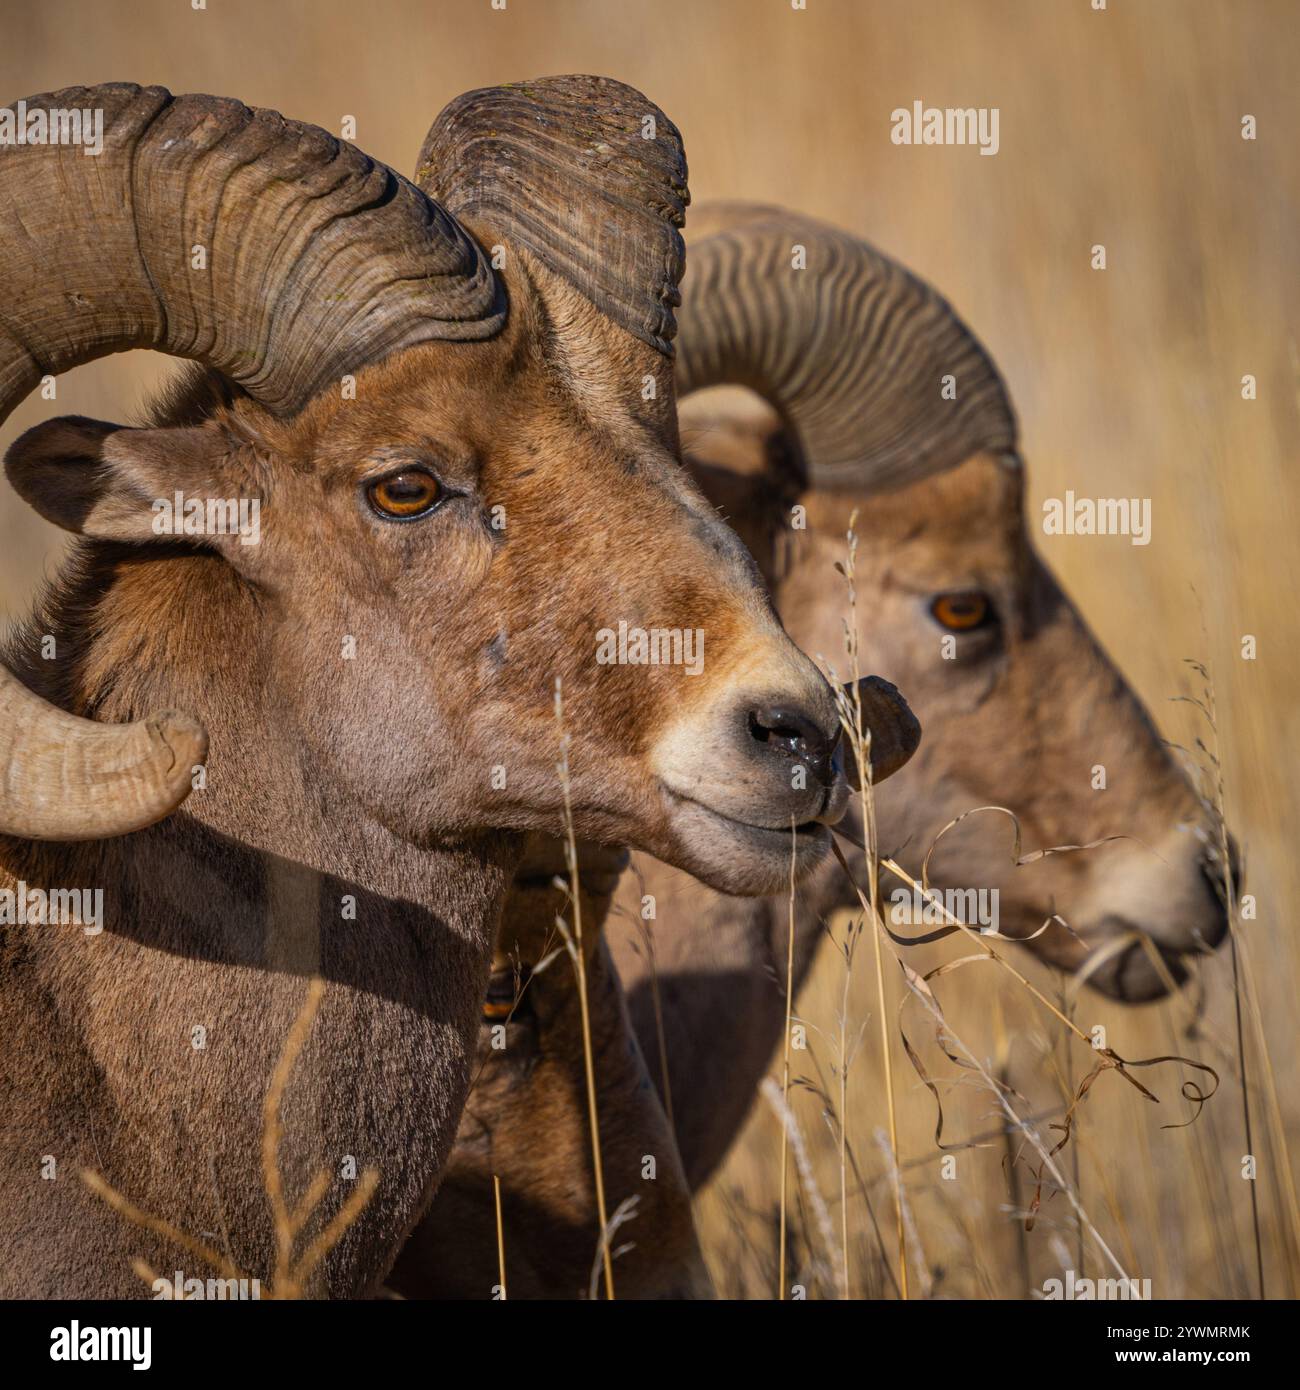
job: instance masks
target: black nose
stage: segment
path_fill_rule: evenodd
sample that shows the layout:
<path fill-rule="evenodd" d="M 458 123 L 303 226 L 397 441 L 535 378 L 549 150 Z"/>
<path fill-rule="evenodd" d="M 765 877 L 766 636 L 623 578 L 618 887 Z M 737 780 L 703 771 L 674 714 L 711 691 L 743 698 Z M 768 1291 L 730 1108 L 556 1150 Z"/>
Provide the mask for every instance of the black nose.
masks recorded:
<path fill-rule="evenodd" d="M 767 706 L 749 711 L 749 729 L 752 737 L 772 754 L 806 766 L 819 782 L 829 786 L 835 779 L 832 761 L 840 733 L 838 724 L 829 736 L 812 717 L 800 710 L 783 706 Z"/>

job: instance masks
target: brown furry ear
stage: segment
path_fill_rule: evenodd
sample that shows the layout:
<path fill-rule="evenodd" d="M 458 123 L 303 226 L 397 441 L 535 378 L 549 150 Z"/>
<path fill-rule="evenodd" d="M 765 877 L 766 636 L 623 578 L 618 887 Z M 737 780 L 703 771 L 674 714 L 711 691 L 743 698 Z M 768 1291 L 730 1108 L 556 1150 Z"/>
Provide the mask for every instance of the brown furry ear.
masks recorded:
<path fill-rule="evenodd" d="M 75 415 L 47 421 L 25 432 L 8 450 L 5 462 L 6 475 L 18 494 L 45 519 L 73 533 L 81 533 L 108 484 L 101 456 L 104 443 L 120 426 Z"/>
<path fill-rule="evenodd" d="M 139 430 L 71 415 L 47 421 L 24 433 L 10 448 L 5 459 L 6 474 L 17 492 L 44 518 L 73 533 L 109 540 L 148 541 L 184 533 L 158 525 L 165 509 L 173 508 L 176 491 L 205 500 L 214 493 L 224 447 L 220 433 L 209 428 Z"/>

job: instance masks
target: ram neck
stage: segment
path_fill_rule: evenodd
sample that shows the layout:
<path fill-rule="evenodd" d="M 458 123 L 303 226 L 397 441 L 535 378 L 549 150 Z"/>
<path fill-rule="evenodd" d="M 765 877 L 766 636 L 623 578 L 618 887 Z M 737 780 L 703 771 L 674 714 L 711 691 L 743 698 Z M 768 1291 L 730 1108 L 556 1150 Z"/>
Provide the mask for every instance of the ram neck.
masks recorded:
<path fill-rule="evenodd" d="M 63 707 L 116 720 L 168 705 L 194 709 L 210 729 L 207 783 L 166 823 L 120 839 L 74 846 L 0 840 L 0 884 L 102 891 L 103 931 L 54 924 L 0 930 L 8 961 L 0 976 L 6 1031 L 26 1043 L 0 1060 L 12 1153 L 46 1153 L 56 1134 L 62 1181 L 28 1203 L 29 1178 L 0 1159 L 4 1202 L 34 1260 L 0 1278 L 30 1292 L 71 1295 L 139 1294 L 130 1261 L 141 1256 L 156 1270 L 190 1270 L 183 1250 L 128 1225 L 82 1189 L 74 1174 L 83 1166 L 100 1172 L 137 1206 L 190 1233 L 224 1232 L 230 1255 L 245 1274 L 272 1280 L 276 1256 L 261 1148 L 268 1084 L 315 976 L 325 991 L 284 1093 L 279 1161 L 291 1205 L 321 1172 L 330 1176 L 324 1200 L 298 1243 L 305 1246 L 352 1194 L 368 1166 L 381 1175 L 375 1197 L 312 1279 L 314 1291 L 356 1295 L 382 1278 L 401 1238 L 431 1198 L 465 1095 L 493 937 L 519 845 L 504 835 L 416 850 L 311 777 L 267 692 L 252 602 L 227 593 L 204 628 L 187 602 L 184 623 L 151 632 L 103 621 L 106 594 L 83 573 L 40 617 L 8 660 L 28 683 Z M 59 660 L 42 663 L 31 633 L 55 635 Z"/>

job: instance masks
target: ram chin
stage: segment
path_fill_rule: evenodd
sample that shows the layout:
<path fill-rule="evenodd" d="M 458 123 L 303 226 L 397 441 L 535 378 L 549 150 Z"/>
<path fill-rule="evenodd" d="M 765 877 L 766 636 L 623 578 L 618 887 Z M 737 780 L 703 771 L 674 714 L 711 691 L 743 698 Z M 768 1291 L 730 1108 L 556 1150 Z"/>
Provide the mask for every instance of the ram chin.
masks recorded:
<path fill-rule="evenodd" d="M 789 891 L 792 867 L 796 883 L 806 877 L 830 851 L 831 833 L 827 823 L 811 820 L 789 827 L 761 826 L 743 822 L 713 810 L 699 802 L 667 792 L 672 804 L 670 833 L 673 839 L 673 854 L 662 856 L 717 890 L 734 895 L 757 896 Z"/>

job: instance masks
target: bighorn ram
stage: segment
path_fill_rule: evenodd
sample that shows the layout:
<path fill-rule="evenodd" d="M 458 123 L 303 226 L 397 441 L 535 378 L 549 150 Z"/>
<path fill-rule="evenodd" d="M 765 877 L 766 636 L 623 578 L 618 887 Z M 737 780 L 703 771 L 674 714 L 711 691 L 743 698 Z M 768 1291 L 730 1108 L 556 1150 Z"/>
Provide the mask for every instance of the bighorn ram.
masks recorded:
<path fill-rule="evenodd" d="M 140 1208 L 213 1245 L 245 1272 L 264 1274 L 295 1252 L 277 1245 L 264 1190 L 262 1107 L 275 1061 L 314 974 L 326 993 L 286 1089 L 280 1157 L 289 1209 L 323 1170 L 331 1181 L 293 1244 L 300 1255 L 374 1164 L 381 1177 L 373 1199 L 307 1281 L 313 1291 L 354 1295 L 375 1287 L 431 1195 L 460 1116 L 500 908 L 526 831 L 561 829 L 554 686 L 561 677 L 573 819 L 580 834 L 649 849 L 729 891 L 774 891 L 787 873 L 793 820 L 801 869 L 817 863 L 844 797 L 829 768 L 836 723 L 829 688 L 776 625 L 749 558 L 678 468 L 670 370 L 686 168 L 675 128 L 637 92 L 598 78 L 558 78 L 461 97 L 436 123 L 424 150 L 423 192 L 325 132 L 228 100 L 118 84 L 33 98 L 27 107 L 104 107 L 103 155 L 33 144 L 0 149 L 0 421 L 40 379 L 120 348 L 151 347 L 207 365 L 147 429 L 66 418 L 30 430 L 8 453 L 9 480 L 37 510 L 83 538 L 43 605 L 10 646 L 0 689 L 0 874 L 5 888 L 102 888 L 106 930 L 94 936 L 70 925 L 6 926 L 0 939 L 2 1291 L 15 1295 L 139 1293 L 132 1256 L 169 1271 L 185 1252 L 120 1218 L 76 1179 L 91 1167 Z M 597 664 L 594 632 L 620 620 L 707 632 L 706 672 Z M 186 497 L 261 499 L 261 544 L 226 535 L 155 536 L 153 500 Z M 210 737 L 206 784 L 172 817 L 202 756 Z M 822 774 L 792 788 L 798 758 Z"/>
<path fill-rule="evenodd" d="M 676 375 L 679 396 L 719 383 L 743 382 L 768 400 L 774 413 L 684 416 L 692 475 L 737 530 L 765 573 L 786 628 L 803 649 L 842 667 L 845 588 L 833 565 L 843 561 L 850 515 L 857 511 L 857 587 L 864 668 L 884 671 L 903 688 L 927 732 L 917 756 L 875 797 L 880 843 L 914 870 L 947 821 L 974 807 L 997 803 L 1019 816 L 1026 850 L 1126 836 L 1085 853 L 1056 855 L 1014 870 L 1010 863 L 1011 825 L 1002 815 L 975 817 L 941 840 L 929 868 L 936 887 L 999 888 L 999 930 L 1028 937 L 1056 912 L 1070 927 L 1053 924 L 1027 948 L 1120 1000 L 1137 1003 L 1167 989 L 1138 935 L 1146 935 L 1175 982 L 1186 978 L 1185 957 L 1210 951 L 1225 935 L 1224 874 L 1216 825 L 1139 702 L 1033 548 L 1024 512 L 1024 477 L 1013 410 L 997 371 L 977 340 L 935 291 L 867 244 L 821 223 L 775 208 L 722 204 L 695 217 Z M 787 912 L 784 898 L 743 902 L 713 893 L 687 876 L 638 855 L 618 895 L 629 912 L 639 911 L 642 892 L 656 897 L 654 931 L 676 1133 L 693 1189 L 716 1168 L 740 1127 L 784 1024 L 783 993 Z M 828 863 L 799 890 L 795 981 L 808 973 L 827 913 L 858 902 L 838 866 Z M 652 991 L 634 933 L 621 924 L 610 939 L 644 1048 L 657 1047 Z M 806 246 L 807 271 L 791 271 L 791 246 Z M 956 401 L 941 398 L 941 379 L 955 376 Z M 1093 790 L 1098 765 L 1106 768 L 1106 789 Z M 855 808 L 845 827 L 861 834 Z M 789 524 L 796 504 L 806 528 Z"/>
<path fill-rule="evenodd" d="M 1176 979 L 1182 955 L 1211 948 L 1223 934 L 1217 842 L 1189 784 L 1175 767 L 1138 704 L 1032 549 L 1023 516 L 1023 478 L 1011 405 L 986 353 L 938 294 L 868 246 L 823 224 L 776 209 L 727 204 L 695 214 L 703 233 L 692 240 L 676 372 L 679 394 L 729 380 L 749 384 L 778 408 L 698 397 L 681 407 L 688 468 L 758 557 L 793 636 L 842 664 L 845 587 L 836 572 L 852 512 L 858 510 L 857 586 L 867 664 L 899 676 L 928 728 L 920 754 L 876 794 L 881 843 L 914 865 L 948 819 L 978 804 L 1005 803 L 1020 815 L 1029 847 L 1133 835 L 1083 855 L 1055 857 L 1000 876 L 1000 929 L 1027 936 L 1057 909 L 1077 935 L 1055 925 L 1030 948 L 1067 968 L 1098 966 L 1090 981 L 1122 999 L 1152 997 L 1162 987 L 1142 948 L 1122 941 L 1133 928 L 1149 933 Z M 742 1122 L 782 1029 L 787 899 L 737 902 L 639 855 L 607 927 L 651 1076 L 660 1083 L 660 1053 L 649 967 L 635 920 L 650 892 L 676 1132 L 692 1187 L 720 1162 Z M 571 1294 L 597 1230 L 580 1106 L 582 1057 L 573 1004 L 549 1000 L 547 1027 L 518 1028 L 501 1054 L 480 1042 L 485 1075 L 510 1077 L 471 1099 L 443 1190 L 397 1265 L 408 1294 L 483 1294 L 493 1280 L 492 1173 L 514 1197 L 507 1214 L 507 1265 L 553 1294 Z M 623 1190 L 644 1192 L 651 1207 L 625 1229 L 627 1242 L 647 1243 L 650 1262 L 628 1255 L 626 1294 L 679 1290 L 695 1246 L 682 1234 L 680 1190 L 641 1182 L 628 1162 Z M 807 975 L 826 913 L 858 902 L 836 866 L 828 865 L 799 890 L 795 979 Z M 944 840 L 932 864 L 936 886 L 988 883 L 1006 856 L 1007 828 L 990 837 Z M 601 1096 L 601 1133 L 615 1132 L 617 1153 L 657 1152 L 659 1126 L 642 1101 L 611 1088 Z M 589 934 L 606 915 L 607 851 L 584 852 L 584 919 Z M 503 929 L 544 916 L 521 878 L 509 898 Z M 884 722 L 873 745 L 893 770 L 911 750 L 882 746 L 899 728 Z M 1090 768 L 1100 761 L 1110 772 L 1107 792 L 1091 792 Z M 957 403 L 942 403 L 938 383 L 947 372 L 957 376 Z M 561 1096 L 580 1134 L 564 1131 L 555 1118 Z M 790 271 L 792 245 L 806 246 L 808 271 Z M 576 1228 L 586 1236 L 575 1250 L 556 1237 Z M 574 990 L 563 962 L 550 988 Z M 806 508 L 807 530 L 790 526 L 794 506 Z M 619 1043 L 607 1047 L 616 1071 L 624 1062 Z"/>

